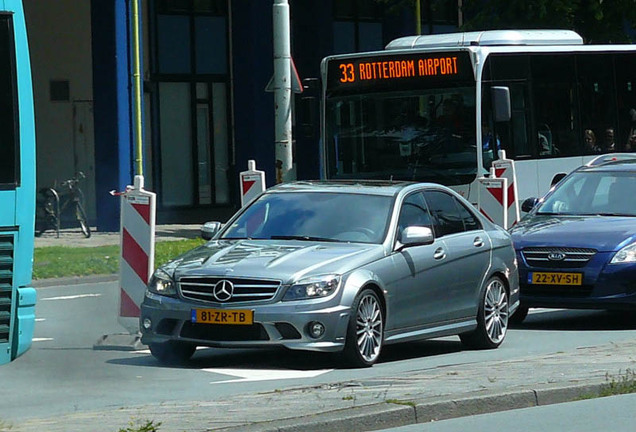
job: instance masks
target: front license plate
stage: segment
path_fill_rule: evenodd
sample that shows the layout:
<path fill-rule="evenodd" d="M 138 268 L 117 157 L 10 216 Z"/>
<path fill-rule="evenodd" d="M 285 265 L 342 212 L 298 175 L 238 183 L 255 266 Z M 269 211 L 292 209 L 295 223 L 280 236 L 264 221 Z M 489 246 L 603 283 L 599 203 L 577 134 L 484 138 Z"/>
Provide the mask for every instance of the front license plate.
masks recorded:
<path fill-rule="evenodd" d="M 532 272 L 528 274 L 528 284 L 551 285 L 582 285 L 583 275 L 582 273 L 565 273 L 543 272 Z"/>
<path fill-rule="evenodd" d="M 191 319 L 193 323 L 216 324 L 243 325 L 249 325 L 253 324 L 253 318 L 254 310 L 238 310 L 206 309 L 193 309 L 191 312 Z"/>

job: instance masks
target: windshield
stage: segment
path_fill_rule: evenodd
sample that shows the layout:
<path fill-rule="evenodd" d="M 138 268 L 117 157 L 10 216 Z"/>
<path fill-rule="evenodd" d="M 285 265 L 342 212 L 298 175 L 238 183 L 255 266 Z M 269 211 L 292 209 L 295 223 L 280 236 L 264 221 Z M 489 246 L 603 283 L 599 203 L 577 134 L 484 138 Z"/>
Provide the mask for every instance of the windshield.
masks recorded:
<path fill-rule="evenodd" d="M 250 205 L 231 225 L 222 235 L 222 239 L 288 239 L 345 242 L 382 243 L 386 232 L 392 206 L 393 198 L 389 196 L 382 196 L 355 194 L 311 192 L 267 193 Z"/>
<path fill-rule="evenodd" d="M 477 170 L 477 162 L 475 130 L 475 86 L 384 93 L 348 95 L 328 99 L 326 109 L 326 134 L 327 178 L 360 178 L 428 181 L 440 183 L 450 186 L 469 183 L 474 180 Z"/>
<path fill-rule="evenodd" d="M 547 198 L 538 210 L 537 214 L 589 215 L 630 216 L 636 216 L 636 202 L 633 198 L 636 194 L 636 173 L 630 172 L 593 172 L 579 171 L 565 178 Z"/>

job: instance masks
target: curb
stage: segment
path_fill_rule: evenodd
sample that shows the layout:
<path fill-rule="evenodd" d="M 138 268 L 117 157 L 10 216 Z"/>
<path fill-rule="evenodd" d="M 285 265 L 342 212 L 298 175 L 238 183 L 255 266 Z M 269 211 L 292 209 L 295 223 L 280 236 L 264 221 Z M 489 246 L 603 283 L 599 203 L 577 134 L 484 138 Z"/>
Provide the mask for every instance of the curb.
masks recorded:
<path fill-rule="evenodd" d="M 363 432 L 431 422 L 476 415 L 569 402 L 594 397 L 600 397 L 601 392 L 607 387 L 607 383 L 598 383 L 523 390 L 512 392 L 501 392 L 485 395 L 470 396 L 459 399 L 449 399 L 442 397 L 418 401 L 387 401 L 382 403 L 321 413 L 309 416 L 217 429 L 224 432 L 339 432 L 343 431 L 354 432 Z"/>
<path fill-rule="evenodd" d="M 107 282 L 115 281 L 119 279 L 119 274 L 108 274 L 106 275 L 74 276 L 72 277 L 52 278 L 33 280 L 31 285 L 35 288 L 43 288 L 57 286 L 77 285 L 84 284 Z"/>

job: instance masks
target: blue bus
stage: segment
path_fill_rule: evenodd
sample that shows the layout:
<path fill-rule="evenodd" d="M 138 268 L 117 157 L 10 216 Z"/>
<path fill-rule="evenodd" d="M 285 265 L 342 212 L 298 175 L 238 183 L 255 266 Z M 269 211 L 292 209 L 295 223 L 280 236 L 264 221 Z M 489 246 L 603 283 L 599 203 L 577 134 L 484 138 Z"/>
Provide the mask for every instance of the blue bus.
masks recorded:
<path fill-rule="evenodd" d="M 35 318 L 36 293 L 31 284 L 34 241 L 35 206 L 35 134 L 32 84 L 25 18 L 21 0 L 2 0 L 0 4 L 0 214 L 0 364 L 8 363 L 28 350 L 32 343 Z"/>

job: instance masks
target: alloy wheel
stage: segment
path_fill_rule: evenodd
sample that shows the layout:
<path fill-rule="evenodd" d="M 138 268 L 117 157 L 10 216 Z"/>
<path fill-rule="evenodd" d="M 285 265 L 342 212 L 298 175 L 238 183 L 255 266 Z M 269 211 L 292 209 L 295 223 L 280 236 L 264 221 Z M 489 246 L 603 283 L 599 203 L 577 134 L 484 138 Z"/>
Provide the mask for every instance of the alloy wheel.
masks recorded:
<path fill-rule="evenodd" d="M 379 355 L 382 343 L 383 325 L 383 319 L 381 310 L 377 299 L 374 295 L 367 294 L 361 300 L 357 309 L 356 320 L 356 334 L 358 351 L 361 357 L 367 362 L 373 363 Z"/>
<path fill-rule="evenodd" d="M 507 330 L 509 317 L 508 300 L 506 290 L 502 282 L 497 279 L 493 279 L 488 286 L 484 300 L 484 314 L 485 326 L 489 339 L 494 343 L 499 344 L 504 338 Z"/>

